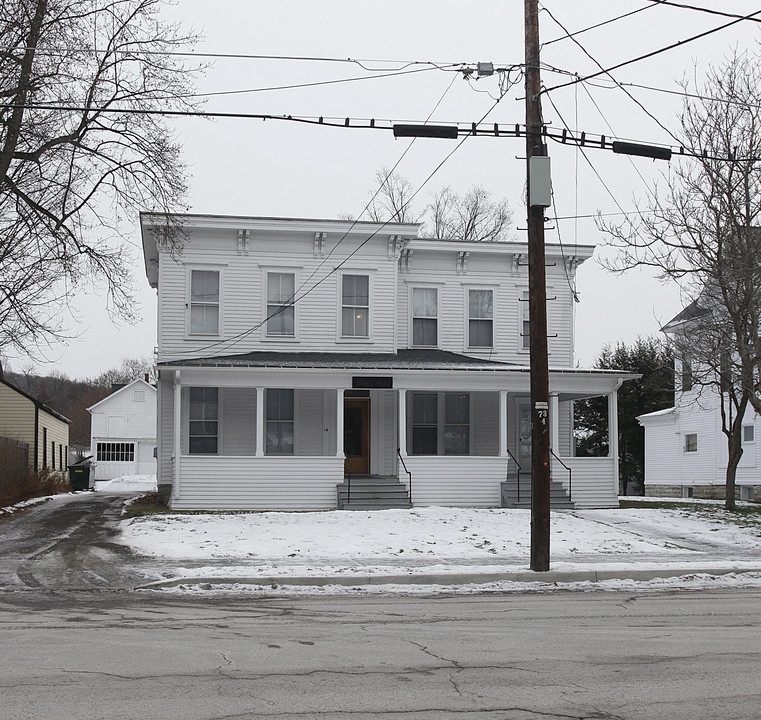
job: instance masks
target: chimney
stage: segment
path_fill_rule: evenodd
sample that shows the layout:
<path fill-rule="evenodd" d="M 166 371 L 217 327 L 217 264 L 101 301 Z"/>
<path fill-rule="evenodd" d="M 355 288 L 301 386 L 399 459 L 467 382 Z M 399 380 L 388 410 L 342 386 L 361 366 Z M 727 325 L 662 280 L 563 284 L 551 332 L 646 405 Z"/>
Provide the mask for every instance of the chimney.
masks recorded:
<path fill-rule="evenodd" d="M 149 383 L 149 374 L 147 373 L 144 374 L 144 379 L 146 383 Z"/>

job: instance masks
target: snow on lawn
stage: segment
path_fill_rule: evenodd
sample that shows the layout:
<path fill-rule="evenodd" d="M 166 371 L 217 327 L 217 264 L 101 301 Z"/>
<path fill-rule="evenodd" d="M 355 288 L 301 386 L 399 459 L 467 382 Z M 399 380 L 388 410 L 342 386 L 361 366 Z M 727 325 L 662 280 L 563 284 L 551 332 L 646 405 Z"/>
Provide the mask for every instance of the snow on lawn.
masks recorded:
<path fill-rule="evenodd" d="M 122 540 L 140 554 L 193 563 L 242 561 L 248 565 L 268 560 L 307 565 L 330 559 L 336 564 L 371 563 L 372 559 L 411 567 L 432 566 L 441 561 L 488 565 L 526 563 L 530 546 L 530 510 L 429 508 L 367 512 L 270 512 L 235 514 L 167 514 L 137 517 L 122 523 Z M 719 526 L 679 510 L 646 509 L 558 512 L 551 514 L 552 558 L 568 560 L 594 556 L 597 561 L 668 560 L 670 555 L 702 555 L 703 550 L 716 549 L 719 539 L 726 550 L 742 548 L 744 553 L 761 550 L 760 526 L 741 527 L 721 522 Z"/>
<path fill-rule="evenodd" d="M 114 492 L 118 493 L 135 492 L 155 492 L 157 489 L 157 484 L 156 475 L 148 474 L 150 475 L 140 475 L 124 476 L 108 481 L 96 481 L 95 486 L 96 491 Z"/>

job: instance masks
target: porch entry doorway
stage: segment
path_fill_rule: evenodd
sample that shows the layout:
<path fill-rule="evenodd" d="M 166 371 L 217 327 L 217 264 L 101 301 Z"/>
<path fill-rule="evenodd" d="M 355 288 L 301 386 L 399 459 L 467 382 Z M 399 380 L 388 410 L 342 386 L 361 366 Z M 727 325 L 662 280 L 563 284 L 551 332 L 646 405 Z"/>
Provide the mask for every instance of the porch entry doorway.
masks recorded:
<path fill-rule="evenodd" d="M 364 398 L 345 398 L 344 403 L 344 452 L 346 456 L 345 465 L 345 471 L 354 474 L 369 474 L 370 470 L 370 397 Z"/>

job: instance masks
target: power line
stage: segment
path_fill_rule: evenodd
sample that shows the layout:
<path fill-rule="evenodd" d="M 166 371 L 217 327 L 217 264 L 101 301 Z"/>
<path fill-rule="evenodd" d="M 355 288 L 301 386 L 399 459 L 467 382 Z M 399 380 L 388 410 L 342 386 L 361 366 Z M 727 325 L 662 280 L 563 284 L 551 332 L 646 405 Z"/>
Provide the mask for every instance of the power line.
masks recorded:
<path fill-rule="evenodd" d="M 580 30 L 570 33 L 566 30 L 566 35 L 550 40 L 541 44 L 540 48 L 543 48 L 548 45 L 567 39 L 572 39 L 576 36 L 598 28 L 644 11 L 652 9 L 655 6 L 645 6 L 598 23 Z M 549 13 L 546 7 L 542 6 L 541 10 Z"/>
<path fill-rule="evenodd" d="M 714 15 L 752 21 L 752 22 L 761 23 L 761 19 L 747 16 L 741 16 L 737 14 L 719 11 L 709 8 L 681 3 L 672 2 L 671 0 L 648 0 L 646 1 L 661 5 L 674 7 L 684 9 L 688 9 Z"/>
<path fill-rule="evenodd" d="M 681 140 L 638 100 L 627 90 L 619 85 L 620 89 L 662 129 L 666 131 L 670 137 L 681 145 Z M 614 83 L 618 84 L 615 78 L 607 71 L 603 67 L 579 41 L 569 35 L 572 40 L 582 51 L 591 60 L 597 65 L 600 70 L 606 73 Z M 585 85 L 582 85 L 608 127 L 612 133 L 612 129 L 601 110 L 592 97 Z M 564 26 L 549 10 L 545 10 L 553 21 L 565 31 L 568 32 Z"/>
<path fill-rule="evenodd" d="M 761 14 L 761 9 L 746 16 L 739 17 L 730 22 L 707 31 L 698 34 L 664 47 L 658 49 L 591 74 L 571 81 L 547 88 L 543 88 L 539 94 L 548 94 L 555 90 L 589 80 L 602 75 L 608 74 L 612 71 L 660 54 L 723 30 L 744 20 L 749 19 Z"/>

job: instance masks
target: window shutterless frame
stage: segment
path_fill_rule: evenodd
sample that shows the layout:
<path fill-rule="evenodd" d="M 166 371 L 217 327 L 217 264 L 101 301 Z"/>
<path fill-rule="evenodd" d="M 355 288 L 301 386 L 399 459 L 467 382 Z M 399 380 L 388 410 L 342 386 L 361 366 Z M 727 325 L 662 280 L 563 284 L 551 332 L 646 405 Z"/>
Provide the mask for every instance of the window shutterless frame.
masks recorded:
<path fill-rule="evenodd" d="M 439 347 L 439 286 L 416 285 L 410 287 L 409 295 L 410 321 L 410 343 L 412 347 Z"/>
<path fill-rule="evenodd" d="M 369 271 L 357 270 L 348 270 L 339 275 L 338 282 L 338 299 L 337 338 L 339 342 L 369 342 L 372 338 L 372 275 Z"/>
<path fill-rule="evenodd" d="M 210 337 L 219 337 L 223 335 L 224 268 L 219 266 L 201 265 L 186 265 L 186 339 Z"/>
<path fill-rule="evenodd" d="M 299 267 L 277 266 L 261 266 L 261 315 L 262 319 L 261 332 L 261 340 L 268 342 L 297 342 L 299 335 L 300 310 L 299 305 L 295 300 L 298 296 L 299 280 Z"/>
<path fill-rule="evenodd" d="M 490 350 L 494 349 L 495 331 L 494 319 L 495 315 L 495 300 L 496 292 L 494 287 L 484 287 L 464 286 L 465 313 L 465 349 L 477 351 L 482 350 Z"/>

